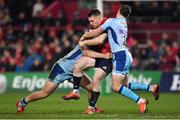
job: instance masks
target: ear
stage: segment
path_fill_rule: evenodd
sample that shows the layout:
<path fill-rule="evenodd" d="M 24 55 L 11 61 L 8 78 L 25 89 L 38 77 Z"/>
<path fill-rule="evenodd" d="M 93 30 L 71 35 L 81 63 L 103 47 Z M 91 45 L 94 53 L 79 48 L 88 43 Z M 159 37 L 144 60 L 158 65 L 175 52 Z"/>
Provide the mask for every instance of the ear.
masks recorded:
<path fill-rule="evenodd" d="M 119 8 L 116 14 L 116 19 L 120 14 L 120 8 Z"/>

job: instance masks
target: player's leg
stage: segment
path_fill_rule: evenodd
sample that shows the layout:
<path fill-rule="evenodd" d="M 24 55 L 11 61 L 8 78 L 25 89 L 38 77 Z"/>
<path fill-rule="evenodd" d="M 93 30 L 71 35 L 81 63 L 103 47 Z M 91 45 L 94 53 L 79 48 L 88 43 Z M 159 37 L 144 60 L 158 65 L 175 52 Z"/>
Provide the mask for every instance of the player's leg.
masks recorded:
<path fill-rule="evenodd" d="M 37 91 L 32 93 L 26 97 L 21 99 L 21 100 L 16 103 L 18 113 L 19 112 L 23 112 L 26 105 L 30 102 L 39 100 L 47 97 L 55 91 L 55 90 L 61 82 L 69 78 L 69 76 L 65 74 L 65 72 L 58 63 L 55 63 L 55 64 L 52 69 L 50 73 L 48 78 L 49 78 L 48 82 L 47 80 L 43 88 L 41 89 L 43 90 Z"/>
<path fill-rule="evenodd" d="M 95 59 L 87 57 L 83 57 L 77 61 L 74 66 L 73 75 L 73 89 L 76 93 L 78 91 L 80 82 L 82 78 L 83 74 L 83 70 L 87 69 L 88 68 L 93 67 L 95 64 Z"/>
<path fill-rule="evenodd" d="M 112 59 L 103 59 L 99 58 L 101 59 L 96 59 L 96 63 L 95 66 L 96 68 L 95 73 L 93 77 L 92 84 L 92 91 L 91 100 L 90 100 L 88 109 L 84 112 L 87 114 L 93 114 L 95 110 L 96 113 L 100 113 L 104 112 L 104 110 L 97 108 L 96 103 L 99 97 L 100 93 L 100 88 L 101 82 L 112 70 Z"/>
<path fill-rule="evenodd" d="M 81 87 L 87 91 L 88 102 L 90 100 L 92 92 L 92 83 L 91 82 L 85 74 L 84 76 L 83 74 L 82 79 L 80 83 L 80 87 Z"/>
<path fill-rule="evenodd" d="M 112 87 L 114 91 L 120 94 L 129 98 L 138 104 L 140 112 L 144 113 L 145 111 L 146 113 L 147 100 L 144 99 L 139 97 L 139 96 L 127 87 L 123 85 L 125 78 L 126 75 L 128 74 L 130 66 L 131 66 L 132 60 L 131 54 L 127 51 L 121 51 L 116 53 L 115 53 L 113 57 L 114 59 L 113 63 L 114 69 L 113 67 L 112 82 Z"/>
<path fill-rule="evenodd" d="M 128 83 L 126 82 L 126 85 L 129 89 L 134 90 L 140 90 L 153 92 L 152 93 L 154 97 L 156 101 L 157 100 L 159 99 L 159 88 L 158 84 L 152 84 L 154 85 L 140 83 L 136 82 L 132 82 Z M 126 76 L 126 80 L 125 81 L 128 81 L 128 76 Z"/>
<path fill-rule="evenodd" d="M 50 81 L 46 81 L 45 85 L 42 89 L 42 90 L 34 92 L 30 94 L 24 98 L 23 98 L 19 101 L 16 103 L 18 110 L 18 112 L 22 112 L 24 111 L 24 107 L 29 103 L 33 101 L 36 101 L 47 97 L 53 93 L 58 86 L 59 85 L 55 83 Z"/>
<path fill-rule="evenodd" d="M 146 107 L 148 103 L 149 102 L 145 99 L 141 98 L 135 93 L 127 87 L 123 85 L 123 81 L 125 76 L 121 75 L 119 75 L 113 74 L 112 77 L 112 86 L 113 90 L 119 94 L 120 94 L 128 98 L 129 98 L 138 104 L 140 112 L 142 113 L 146 112 L 147 107 L 146 109 Z"/>
<path fill-rule="evenodd" d="M 86 68 L 94 67 L 95 63 L 95 59 L 87 57 L 83 57 L 81 58 L 75 63 L 73 73 L 73 91 L 62 97 L 64 100 L 79 99 L 78 96 L 79 98 L 79 91 L 78 93 L 80 84 L 83 74 L 83 70 L 88 69 Z"/>
<path fill-rule="evenodd" d="M 97 113 L 103 112 L 103 110 L 96 107 L 96 103 L 99 97 L 100 93 L 100 88 L 101 80 L 102 80 L 106 77 L 107 73 L 103 70 L 101 68 L 97 68 L 95 73 L 93 77 L 92 84 L 92 92 L 91 97 L 89 102 L 89 106 L 87 110 L 86 109 L 85 114 L 92 114 L 96 112 Z"/>

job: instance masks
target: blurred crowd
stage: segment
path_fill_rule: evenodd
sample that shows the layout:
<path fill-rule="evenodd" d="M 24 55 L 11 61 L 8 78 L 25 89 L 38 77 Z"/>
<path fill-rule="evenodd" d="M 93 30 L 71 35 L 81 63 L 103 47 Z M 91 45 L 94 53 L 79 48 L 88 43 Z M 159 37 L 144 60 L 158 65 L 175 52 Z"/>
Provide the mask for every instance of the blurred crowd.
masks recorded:
<path fill-rule="evenodd" d="M 166 33 L 162 33 L 161 39 L 155 40 L 146 40 L 145 43 L 141 44 L 140 45 L 139 41 L 131 36 L 128 41 L 128 45 L 130 49 L 133 56 L 133 64 L 132 68 L 134 69 L 143 70 L 160 70 L 165 72 L 170 71 L 180 71 L 180 47 L 178 42 L 179 41 L 170 39 L 168 34 Z"/>
<path fill-rule="evenodd" d="M 47 13 L 45 17 L 41 14 L 45 7 L 46 6 L 53 2 L 53 0 L 31 0 L 23 2 L 20 0 L 15 1 L 7 0 L 0 0 L 0 72 L 7 72 L 5 71 L 14 72 L 37 71 L 45 71 L 50 70 L 54 62 L 65 55 L 73 49 L 77 43 L 77 42 L 84 31 L 87 28 L 88 24 L 87 20 L 81 17 L 78 11 L 74 11 L 73 21 L 68 21 L 67 17 L 62 10 L 59 10 L 57 15 L 55 18 L 51 13 Z M 161 40 L 146 40 L 146 43 L 141 44 L 137 39 L 132 36 L 129 37 L 128 41 L 128 45 L 130 48 L 133 55 L 134 62 L 132 68 L 140 70 L 158 70 L 169 71 L 174 70 L 178 71 L 180 68 L 180 47 L 177 40 L 171 40 L 167 33 L 163 33 Z M 179 19 L 180 13 L 180 4 L 168 4 L 168 2 L 158 3 L 160 2 L 151 2 L 150 6 L 143 2 L 133 2 L 133 12 L 132 16 L 146 16 L 148 12 L 148 16 L 154 16 L 149 19 L 144 21 L 157 21 L 157 16 L 161 15 L 170 18 L 174 16 L 172 20 L 168 19 L 164 21 L 168 22 L 171 21 L 175 21 Z M 132 19 L 132 21 L 141 21 L 144 19 Z M 159 7 L 162 3 L 164 7 Z M 161 10 L 157 8 L 163 8 Z M 153 11 L 157 10 L 157 12 Z M 16 2 L 19 1 L 20 3 Z"/>
<path fill-rule="evenodd" d="M 143 2 L 137 1 L 132 3 L 132 15 L 131 20 L 134 21 L 139 22 L 143 21 L 148 22 L 173 22 L 179 22 L 180 20 L 180 1 L 159 1 Z M 143 16 L 144 17 L 139 17 L 139 16 Z"/>

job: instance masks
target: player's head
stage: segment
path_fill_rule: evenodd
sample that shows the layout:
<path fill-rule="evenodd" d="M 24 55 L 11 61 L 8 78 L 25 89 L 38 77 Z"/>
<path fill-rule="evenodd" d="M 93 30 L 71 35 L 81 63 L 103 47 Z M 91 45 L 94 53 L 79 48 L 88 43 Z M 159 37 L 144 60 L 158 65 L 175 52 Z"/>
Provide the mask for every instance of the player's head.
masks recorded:
<path fill-rule="evenodd" d="M 97 9 L 92 9 L 88 14 L 88 20 L 90 24 L 90 26 L 94 29 L 100 26 L 102 18 L 101 12 Z"/>
<path fill-rule="evenodd" d="M 123 5 L 121 5 L 121 7 L 119 11 L 120 15 L 121 15 L 126 18 L 128 18 L 130 16 L 131 12 L 131 7 L 129 5 L 125 4 Z"/>

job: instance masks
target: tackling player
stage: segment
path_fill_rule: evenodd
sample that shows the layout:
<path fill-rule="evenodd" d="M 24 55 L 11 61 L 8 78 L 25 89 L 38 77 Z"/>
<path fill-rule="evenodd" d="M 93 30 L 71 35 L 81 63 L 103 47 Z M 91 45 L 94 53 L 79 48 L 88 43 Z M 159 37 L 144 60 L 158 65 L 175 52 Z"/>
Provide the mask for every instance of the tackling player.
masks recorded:
<path fill-rule="evenodd" d="M 131 9 L 129 5 L 122 5 L 119 11 L 118 18 L 113 18 L 109 19 L 101 26 L 96 29 L 84 34 L 81 39 L 80 45 L 82 46 L 87 45 L 94 45 L 98 44 L 97 41 L 91 40 L 86 41 L 82 41 L 83 39 L 87 39 L 95 37 L 101 34 L 105 31 L 107 30 L 108 32 L 108 38 L 110 45 L 112 53 L 113 58 L 113 62 L 112 81 L 112 87 L 114 91 L 120 94 L 129 98 L 138 104 L 139 110 L 141 113 L 145 113 L 147 109 L 148 100 L 141 98 L 135 93 L 131 90 L 138 89 L 152 91 L 153 94 L 155 98 L 155 100 L 158 100 L 159 96 L 159 86 L 156 84 L 152 85 L 152 86 L 139 83 L 130 83 L 127 85 L 122 84 L 127 80 L 127 76 L 132 63 L 132 58 L 131 54 L 126 46 L 127 33 L 128 31 L 127 25 L 126 18 L 128 18 L 131 12 Z"/>
<path fill-rule="evenodd" d="M 34 92 L 27 96 L 16 102 L 17 110 L 17 112 L 24 112 L 24 110 L 28 103 L 33 102 L 31 101 L 36 101 L 47 97 L 53 93 L 56 89 L 60 83 L 64 82 L 66 80 L 71 80 L 72 78 L 73 67 L 76 61 L 80 59 L 85 51 L 82 51 L 79 45 L 77 45 L 70 53 L 63 58 L 59 60 L 54 64 L 46 82 L 42 90 Z M 88 91 L 89 97 L 90 99 L 91 91 L 91 86 L 90 82 L 86 76 L 83 76 L 83 80 L 80 84 L 82 87 Z M 89 56 L 97 57 L 101 56 L 103 58 L 108 58 L 109 54 L 104 54 L 98 53 L 94 54 L 88 53 L 91 55 Z M 95 112 L 100 112 L 98 108 L 96 108 Z"/>
<path fill-rule="evenodd" d="M 74 85 L 73 87 L 73 91 L 68 94 L 65 96 L 63 96 L 63 99 L 67 100 L 74 99 L 78 99 L 80 98 L 79 91 L 79 84 L 82 78 L 84 70 L 91 67 L 95 67 L 96 69 L 95 73 L 93 77 L 92 84 L 92 94 L 89 102 L 89 106 L 88 109 L 84 112 L 87 114 L 91 114 L 95 113 L 95 106 L 97 101 L 100 94 L 100 86 L 101 80 L 105 78 L 112 70 L 112 61 L 113 60 L 109 59 L 98 58 L 88 57 L 85 56 L 81 58 L 75 63 L 73 73 L 73 81 Z M 105 22 L 106 18 L 103 18 L 100 11 L 97 9 L 92 9 L 88 14 L 88 20 L 92 29 L 94 29 L 98 27 Z M 110 46 L 107 39 L 107 33 L 105 33 L 100 36 L 102 36 L 102 40 L 106 39 L 105 43 L 97 46 L 90 46 L 89 49 L 92 49 L 103 54 L 107 54 L 107 53 L 111 54 L 110 47 Z M 95 40 L 99 41 L 99 40 L 95 38 Z M 87 55 L 89 53 L 88 51 Z"/>

